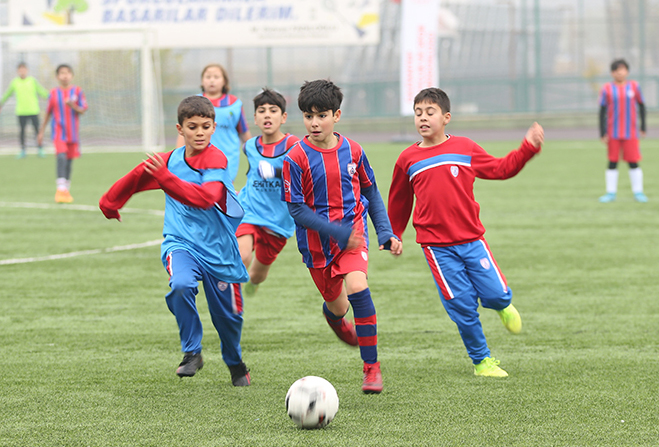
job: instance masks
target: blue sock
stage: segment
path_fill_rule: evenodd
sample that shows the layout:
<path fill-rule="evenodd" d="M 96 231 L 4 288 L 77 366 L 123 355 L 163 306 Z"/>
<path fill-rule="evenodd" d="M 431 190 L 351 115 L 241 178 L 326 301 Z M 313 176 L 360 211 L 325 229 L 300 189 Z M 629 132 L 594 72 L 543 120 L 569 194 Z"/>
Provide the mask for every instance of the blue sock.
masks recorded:
<path fill-rule="evenodd" d="M 375 308 L 371 297 L 369 287 L 364 290 L 347 296 L 352 307 L 355 320 L 355 324 L 361 356 L 364 362 L 372 364 L 377 362 L 377 321 Z"/>
<path fill-rule="evenodd" d="M 324 302 L 323 305 L 323 312 L 325 316 L 327 321 L 330 325 L 337 326 L 341 326 L 342 322 L 344 316 L 338 316 L 332 313 L 328 308 L 326 302 Z"/>

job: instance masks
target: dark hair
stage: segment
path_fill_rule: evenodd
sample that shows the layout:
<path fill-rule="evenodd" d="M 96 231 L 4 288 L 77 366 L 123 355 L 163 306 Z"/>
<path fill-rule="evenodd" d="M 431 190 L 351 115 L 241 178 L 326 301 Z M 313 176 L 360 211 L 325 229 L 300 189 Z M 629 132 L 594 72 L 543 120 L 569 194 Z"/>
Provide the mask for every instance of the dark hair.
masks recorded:
<path fill-rule="evenodd" d="M 267 104 L 275 105 L 280 108 L 282 113 L 284 113 L 286 109 L 286 100 L 280 93 L 270 89 L 264 86 L 261 93 L 254 97 L 253 101 L 255 110 L 260 106 Z"/>
<path fill-rule="evenodd" d="M 20 68 L 24 67 L 27 68 L 27 64 L 25 62 L 21 62 L 17 65 L 17 69 Z"/>
<path fill-rule="evenodd" d="M 58 65 L 55 72 L 57 76 L 59 74 L 60 70 L 65 68 L 68 69 L 73 75 L 73 70 L 71 66 L 67 64 L 62 64 Z"/>
<path fill-rule="evenodd" d="M 438 88 L 427 88 L 422 90 L 415 96 L 414 101 L 414 106 L 420 103 L 426 102 L 436 104 L 439 106 L 442 111 L 442 113 L 446 113 L 450 112 L 450 101 L 448 95 L 442 90 Z"/>
<path fill-rule="evenodd" d="M 205 66 L 202 71 L 201 76 L 202 80 L 205 73 L 208 69 L 213 68 L 218 68 L 222 73 L 224 80 L 224 84 L 222 90 L 222 94 L 227 94 L 230 90 L 230 85 L 228 76 L 226 70 L 222 65 L 216 63 L 212 63 Z M 204 92 L 203 85 L 201 87 L 201 91 Z"/>
<path fill-rule="evenodd" d="M 184 120 L 189 119 L 195 116 L 199 116 L 215 120 L 215 110 L 213 105 L 210 100 L 202 96 L 195 95 L 184 98 L 179 105 L 177 113 L 178 117 L 178 122 L 181 126 Z"/>
<path fill-rule="evenodd" d="M 615 59 L 611 64 L 610 69 L 611 67 L 611 72 L 616 71 L 620 66 L 624 66 L 628 71 L 629 69 L 629 65 L 626 60 L 622 59 Z"/>
<path fill-rule="evenodd" d="M 317 80 L 313 81 L 307 81 L 301 86 L 298 98 L 298 107 L 304 113 L 323 112 L 331 109 L 333 114 L 339 109 L 343 98 L 343 95 L 339 87 L 329 80 Z"/>

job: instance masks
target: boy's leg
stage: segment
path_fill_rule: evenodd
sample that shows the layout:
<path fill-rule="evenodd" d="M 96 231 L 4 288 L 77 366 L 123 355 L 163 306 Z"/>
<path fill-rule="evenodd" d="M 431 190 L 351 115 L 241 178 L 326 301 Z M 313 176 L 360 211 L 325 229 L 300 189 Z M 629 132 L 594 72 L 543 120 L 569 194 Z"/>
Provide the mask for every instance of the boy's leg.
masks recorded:
<path fill-rule="evenodd" d="M 203 282 L 212 322 L 218 333 L 221 343 L 221 350 L 223 359 L 231 371 L 232 383 L 236 386 L 247 386 L 251 382 L 249 372 L 243 362 L 240 342 L 241 338 L 243 322 L 243 302 L 240 284 L 230 283 L 219 280 L 206 272 L 203 272 Z"/>
<path fill-rule="evenodd" d="M 25 128 L 28 120 L 28 116 L 18 116 L 20 129 L 19 134 L 20 152 L 16 158 L 24 158 L 26 155 L 25 131 Z"/>
<path fill-rule="evenodd" d="M 358 341 L 354 325 L 346 320 L 345 316 L 349 308 L 349 301 L 343 283 L 343 277 L 330 277 L 331 265 L 323 269 L 308 269 L 316 286 L 324 299 L 322 310 L 328 324 L 340 339 L 347 344 L 354 346 L 358 346 Z"/>
<path fill-rule="evenodd" d="M 274 234 L 262 227 L 258 227 L 256 232 L 254 242 L 254 259 L 249 269 L 250 278 L 250 282 L 256 286 L 261 283 L 266 279 L 271 266 L 285 246 L 287 241 L 285 237 Z"/>
<path fill-rule="evenodd" d="M 36 140 L 38 135 L 39 129 L 39 115 L 32 115 L 29 117 L 34 129 L 35 139 Z M 42 158 L 46 156 L 43 150 L 43 146 L 38 144 L 38 140 L 37 142 L 38 150 L 38 156 Z"/>
<path fill-rule="evenodd" d="M 632 139 L 630 140 L 625 140 L 623 146 L 623 159 L 629 163 L 629 176 L 632 190 L 635 199 L 639 202 L 644 203 L 648 200 L 644 193 L 643 186 L 643 173 L 638 163 L 640 162 L 641 158 L 640 148 L 638 139 Z"/>
<path fill-rule="evenodd" d="M 469 356 L 474 364 L 478 364 L 486 358 L 491 357 L 479 318 L 477 294 L 468 276 L 464 262 L 458 254 L 455 246 L 452 247 L 424 247 L 424 253 L 439 292 L 441 301 L 449 316 L 456 324 Z"/>
<path fill-rule="evenodd" d="M 608 140 L 608 148 L 607 146 L 609 163 L 605 174 L 606 194 L 600 197 L 599 201 L 603 203 L 607 203 L 615 201 L 617 192 L 619 174 L 617 167 L 620 152 L 622 148 L 621 144 L 621 140 L 611 139 Z"/>
<path fill-rule="evenodd" d="M 55 198 L 56 203 L 71 203 L 70 196 L 66 193 L 68 192 L 67 185 L 67 179 L 66 179 L 68 164 L 67 154 L 64 152 L 57 152 L 56 157 L 56 184 L 57 188 Z"/>
<path fill-rule="evenodd" d="M 184 250 L 176 250 L 168 254 L 166 269 L 170 276 L 169 284 L 171 291 L 166 296 L 166 303 L 171 313 L 175 316 L 179 329 L 181 348 L 185 355 L 176 373 L 181 377 L 194 376 L 197 370 L 203 368 L 203 360 L 201 356 L 203 330 L 195 302 L 198 291 L 198 282 L 201 277 L 201 269 L 194 257 Z"/>

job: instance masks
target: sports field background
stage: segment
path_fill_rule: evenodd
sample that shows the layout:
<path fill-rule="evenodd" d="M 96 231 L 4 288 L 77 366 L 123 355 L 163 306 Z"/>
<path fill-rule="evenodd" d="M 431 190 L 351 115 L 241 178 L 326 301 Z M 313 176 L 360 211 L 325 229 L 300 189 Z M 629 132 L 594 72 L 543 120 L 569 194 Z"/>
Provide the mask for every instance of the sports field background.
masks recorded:
<path fill-rule="evenodd" d="M 144 192 L 129 201 L 122 223 L 107 221 L 97 209 L 98 198 L 116 180 L 141 160 L 141 154 L 87 154 L 74 163 L 72 182 L 73 206 L 53 204 L 55 158 L 0 156 L 0 338 L 2 361 L 0 380 L 0 446 L 442 446 L 654 446 L 658 444 L 659 305 L 657 283 L 659 264 L 659 139 L 643 140 L 646 204 L 633 202 L 625 165 L 621 163 L 618 201 L 602 205 L 596 200 L 604 191 L 605 148 L 596 140 L 559 140 L 554 137 L 517 177 L 506 181 L 476 181 L 476 193 L 489 244 L 511 287 L 525 327 L 519 337 L 508 334 L 493 311 L 483 310 L 481 317 L 492 353 L 511 376 L 506 379 L 476 378 L 456 328 L 445 313 L 410 224 L 404 239 L 404 254 L 398 260 L 371 247 L 369 281 L 378 314 L 379 348 L 385 387 L 381 395 L 362 395 L 359 352 L 340 343 L 322 318 L 321 301 L 291 239 L 255 297 L 245 300 L 244 359 L 252 372 L 252 387 L 233 388 L 201 292 L 197 303 L 203 318 L 205 367 L 193 378 L 181 380 L 174 373 L 182 357 L 175 320 L 166 307 L 167 277 L 159 259 L 159 246 L 116 251 L 106 249 L 156 241 L 161 237 L 163 193 Z M 335 384 L 341 403 L 336 419 L 323 431 L 299 431 L 285 414 L 284 398 L 289 385 L 304 375 L 320 375 Z M 396 157 L 406 144 L 364 144 L 385 197 Z M 487 151 L 500 156 L 519 145 L 523 131 L 509 141 L 479 141 Z M 44 261 L 25 262 L 21 260 L 85 251 L 96 253 Z"/>

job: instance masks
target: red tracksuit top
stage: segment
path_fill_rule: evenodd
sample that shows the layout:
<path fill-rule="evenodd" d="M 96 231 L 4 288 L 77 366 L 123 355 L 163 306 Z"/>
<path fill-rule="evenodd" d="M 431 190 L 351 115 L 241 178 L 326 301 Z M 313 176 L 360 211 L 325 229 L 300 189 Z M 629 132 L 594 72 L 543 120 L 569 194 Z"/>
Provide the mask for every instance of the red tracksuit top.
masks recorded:
<path fill-rule="evenodd" d="M 436 146 L 423 148 L 417 143 L 402 151 L 395 165 L 389 195 L 388 212 L 394 234 L 401 239 L 411 215 L 415 195 L 416 201 L 413 218 L 413 224 L 417 233 L 416 242 L 423 246 L 450 246 L 472 242 L 481 238 L 485 231 L 479 217 L 480 206 L 474 198 L 473 185 L 476 177 L 486 179 L 505 179 L 515 176 L 534 155 L 540 152 L 540 147 L 536 148 L 525 139 L 520 147 L 501 158 L 493 157 L 472 140 L 464 137 L 449 136 L 448 140 Z"/>

